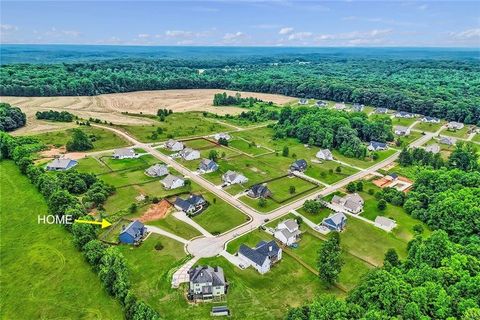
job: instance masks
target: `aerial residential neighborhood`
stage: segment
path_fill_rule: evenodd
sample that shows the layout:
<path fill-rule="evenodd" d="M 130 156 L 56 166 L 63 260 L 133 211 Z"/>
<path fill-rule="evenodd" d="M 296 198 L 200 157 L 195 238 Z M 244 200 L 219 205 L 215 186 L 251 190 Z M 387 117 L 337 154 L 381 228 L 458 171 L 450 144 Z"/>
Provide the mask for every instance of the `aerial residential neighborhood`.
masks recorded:
<path fill-rule="evenodd" d="M 474 1 L 313 1 L 303 0 L 193 1 L 6 1 L 1 2 L 0 50 L 0 319 L 251 320 L 480 320 L 480 64 L 479 3 Z"/>

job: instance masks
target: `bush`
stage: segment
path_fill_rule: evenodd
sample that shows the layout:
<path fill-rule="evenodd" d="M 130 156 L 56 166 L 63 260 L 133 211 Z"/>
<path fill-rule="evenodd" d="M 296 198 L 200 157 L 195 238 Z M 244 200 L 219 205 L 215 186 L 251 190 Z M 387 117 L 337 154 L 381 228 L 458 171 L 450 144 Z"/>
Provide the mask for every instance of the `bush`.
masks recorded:
<path fill-rule="evenodd" d="M 26 123 L 26 115 L 22 112 L 20 108 L 16 107 L 11 107 L 11 105 L 7 103 L 0 103 L 0 131 L 12 131 L 16 129 L 25 125 Z"/>
<path fill-rule="evenodd" d="M 163 248 L 164 250 L 164 247 L 162 243 L 161 242 L 157 242 L 154 247 L 156 249 L 154 250 L 161 251 Z"/>

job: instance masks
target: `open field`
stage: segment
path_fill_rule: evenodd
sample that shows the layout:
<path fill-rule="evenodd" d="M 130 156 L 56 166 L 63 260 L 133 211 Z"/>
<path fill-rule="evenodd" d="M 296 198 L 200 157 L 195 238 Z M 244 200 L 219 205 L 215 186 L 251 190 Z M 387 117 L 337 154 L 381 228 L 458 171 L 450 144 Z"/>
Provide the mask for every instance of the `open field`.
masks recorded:
<path fill-rule="evenodd" d="M 396 140 L 398 138 L 401 142 L 401 147 L 406 147 L 411 143 L 416 140 L 422 137 L 422 133 L 420 132 L 415 131 L 411 131 L 409 135 L 405 136 L 396 136 Z"/>
<path fill-rule="evenodd" d="M 68 125 L 36 120 L 34 114 L 38 111 L 54 110 L 59 111 L 68 111 L 82 118 L 97 118 L 116 124 L 135 125 L 152 123 L 147 119 L 136 118 L 121 114 L 121 112 L 156 114 L 159 108 L 171 109 L 175 112 L 200 111 L 205 111 L 221 115 L 242 113 L 245 109 L 237 107 L 216 107 L 212 106 L 213 97 L 215 93 L 224 92 L 231 95 L 235 95 L 235 91 L 219 89 L 184 89 L 180 90 L 161 90 L 97 95 L 99 96 L 29 97 L 13 97 L 1 96 L 0 101 L 9 103 L 22 109 L 27 115 L 28 119 L 27 126 L 18 130 L 18 133 L 33 132 L 42 132 L 56 130 L 67 127 Z M 243 97 L 255 97 L 267 101 L 272 101 L 277 104 L 284 104 L 295 98 L 279 95 L 248 92 L 240 92 Z"/>
<path fill-rule="evenodd" d="M 439 123 L 430 123 L 420 122 L 416 124 L 413 128 L 414 129 L 427 132 L 435 132 L 439 130 L 444 124 L 446 122 L 442 121 Z"/>
<path fill-rule="evenodd" d="M 43 198 L 29 182 L 26 177 L 22 176 L 13 162 L 0 161 L 1 189 L 15 195 L 15 197 L 3 197 L 0 203 L 1 221 L 1 251 L 2 271 L 0 276 L 2 285 L 0 314 L 2 319 L 121 319 L 123 315 L 120 305 L 106 293 L 97 277 L 81 254 L 73 245 L 70 234 L 58 225 L 37 224 L 37 215 L 47 215 L 47 207 Z"/>
<path fill-rule="evenodd" d="M 442 130 L 440 134 L 442 135 L 456 137 L 456 138 L 467 139 L 469 135 L 469 127 L 467 126 L 463 126 L 465 127 L 459 130 L 452 130 L 446 129 Z"/>
<path fill-rule="evenodd" d="M 415 121 L 419 121 L 418 120 L 417 118 L 392 118 L 392 125 L 393 127 L 397 126 L 401 126 L 408 127 L 414 123 Z"/>
<path fill-rule="evenodd" d="M 358 172 L 358 170 L 349 166 L 344 165 L 334 161 L 324 161 L 321 163 L 310 163 L 304 174 L 328 184 L 332 184 Z M 335 171 L 340 166 L 340 172 Z"/>
<path fill-rule="evenodd" d="M 332 150 L 332 154 L 334 155 L 334 158 L 351 165 L 361 168 L 367 168 L 375 164 L 384 160 L 395 153 L 397 151 L 390 148 L 391 149 L 381 151 L 377 151 L 378 157 L 376 160 L 374 160 L 370 158 L 360 159 L 354 158 L 350 158 L 343 155 L 338 151 L 336 150 Z"/>
<path fill-rule="evenodd" d="M 477 133 L 473 136 L 472 141 L 479 143 L 480 143 L 480 133 Z"/>
<path fill-rule="evenodd" d="M 292 198 L 305 192 L 307 192 L 317 187 L 317 185 L 310 182 L 294 176 L 288 176 L 268 182 L 267 185 L 272 193 L 272 197 L 275 201 L 280 202 L 285 202 Z M 290 187 L 295 187 L 295 192 L 290 193 Z"/>

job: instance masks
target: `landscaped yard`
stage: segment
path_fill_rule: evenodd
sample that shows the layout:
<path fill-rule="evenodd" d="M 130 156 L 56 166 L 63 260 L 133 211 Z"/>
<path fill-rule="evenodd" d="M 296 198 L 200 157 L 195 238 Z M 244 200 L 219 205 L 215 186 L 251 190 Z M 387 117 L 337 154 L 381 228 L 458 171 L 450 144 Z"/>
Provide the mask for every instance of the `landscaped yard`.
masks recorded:
<path fill-rule="evenodd" d="M 113 159 L 110 155 L 106 155 L 99 158 L 106 165 L 113 171 L 128 169 L 139 169 L 143 168 L 144 169 L 154 164 L 160 162 L 151 155 L 146 155 L 131 159 Z"/>
<path fill-rule="evenodd" d="M 443 125 L 444 123 L 443 121 L 439 123 L 432 123 L 420 122 L 416 124 L 413 128 L 414 129 L 427 132 L 434 132 L 438 131 Z"/>
<path fill-rule="evenodd" d="M 94 151 L 111 149 L 124 147 L 128 145 L 128 142 L 116 134 L 106 129 L 100 128 L 98 127 L 82 126 L 77 127 L 84 132 L 92 138 L 94 148 L 87 151 Z M 68 141 L 71 140 L 73 133 L 73 129 L 67 129 L 67 130 L 48 132 L 33 136 L 48 145 L 52 145 L 58 147 L 65 146 Z"/>
<path fill-rule="evenodd" d="M 61 225 L 37 224 L 37 216 L 48 215 L 46 202 L 25 176 L 21 175 L 18 169 L 12 161 L 2 160 L 0 164 L 0 189 L 11 196 L 2 196 L 0 203 L 1 225 L 0 223 L 1 267 L 0 280 L 2 284 L 0 292 L 0 319 L 72 319 L 72 310 L 75 310 L 75 319 L 120 319 L 124 317 L 121 307 L 113 298 L 109 296 L 83 256 L 75 247 L 71 236 Z"/>
<path fill-rule="evenodd" d="M 413 131 L 411 131 L 409 135 L 405 136 L 400 136 L 402 137 L 397 136 L 400 141 L 402 142 L 401 147 L 406 147 L 411 143 L 416 140 L 423 136 L 421 132 Z"/>
<path fill-rule="evenodd" d="M 276 201 L 281 203 L 289 200 L 292 198 L 317 188 L 318 186 L 310 182 L 294 176 L 288 176 L 278 179 L 274 180 L 267 183 L 268 188 L 272 193 L 272 198 Z M 291 193 L 290 187 L 295 187 L 295 192 Z"/>
<path fill-rule="evenodd" d="M 206 120 L 200 112 L 188 112 L 186 113 L 175 113 L 166 117 L 164 122 L 159 121 L 155 124 L 138 126 L 131 126 L 123 125 L 119 127 L 130 133 L 137 139 L 143 142 L 162 141 L 170 138 L 174 138 L 174 139 L 197 136 L 202 136 L 217 132 L 228 131 L 226 130 L 232 129 L 216 122 Z M 155 131 L 156 135 L 151 136 Z"/>
<path fill-rule="evenodd" d="M 152 221 L 146 223 L 149 225 L 157 226 L 167 231 L 173 233 L 187 240 L 201 235 L 199 231 L 190 225 L 174 217 L 173 215 L 169 214 L 165 218 Z"/>
<path fill-rule="evenodd" d="M 99 174 L 110 172 L 110 169 L 103 163 L 97 159 L 93 157 L 89 156 L 90 157 L 83 158 L 78 160 L 78 164 L 75 168 L 80 172 Z"/>
<path fill-rule="evenodd" d="M 453 130 L 445 129 L 441 131 L 441 135 L 451 136 L 454 137 L 458 138 L 467 139 L 469 135 L 469 127 L 467 126 L 463 126 L 465 127 L 459 130 Z"/>
<path fill-rule="evenodd" d="M 317 213 L 308 213 L 303 207 L 296 210 L 296 211 L 308 219 L 317 224 L 320 224 L 323 220 L 325 218 L 329 216 L 332 212 L 331 210 L 327 208 L 323 208 Z"/>
<path fill-rule="evenodd" d="M 419 121 L 418 120 L 417 118 L 394 118 L 393 117 L 392 122 L 393 127 L 397 126 L 401 126 L 408 127 L 414 123 L 415 121 Z"/>

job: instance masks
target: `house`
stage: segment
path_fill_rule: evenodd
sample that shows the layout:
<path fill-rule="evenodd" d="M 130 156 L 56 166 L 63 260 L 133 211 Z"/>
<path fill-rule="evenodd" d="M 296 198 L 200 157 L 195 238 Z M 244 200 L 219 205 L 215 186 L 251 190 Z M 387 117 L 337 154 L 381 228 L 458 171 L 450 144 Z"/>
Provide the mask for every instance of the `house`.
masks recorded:
<path fill-rule="evenodd" d="M 362 104 L 355 103 L 354 105 L 353 103 L 352 110 L 355 112 L 362 112 L 364 108 L 364 105 Z"/>
<path fill-rule="evenodd" d="M 401 126 L 397 126 L 394 128 L 394 132 L 396 135 L 405 136 L 406 136 L 410 134 L 410 129 L 407 127 Z"/>
<path fill-rule="evenodd" d="M 397 118 L 413 118 L 416 116 L 413 114 L 408 112 L 402 111 L 400 111 L 395 114 L 396 119 Z"/>
<path fill-rule="evenodd" d="M 396 173 L 390 173 L 386 175 L 385 178 L 386 179 L 390 181 L 396 181 L 398 178 L 398 174 Z"/>
<path fill-rule="evenodd" d="M 425 150 L 428 152 L 434 153 L 435 154 L 440 152 L 440 146 L 437 144 L 432 144 L 427 146 L 426 145 Z"/>
<path fill-rule="evenodd" d="M 78 164 L 77 160 L 73 160 L 68 158 L 57 158 L 47 164 L 46 169 L 46 170 L 51 171 L 65 171 L 70 169 Z"/>
<path fill-rule="evenodd" d="M 231 136 L 227 133 L 218 133 L 214 135 L 214 139 L 218 141 L 221 139 L 230 140 L 231 138 Z"/>
<path fill-rule="evenodd" d="M 459 122 L 452 121 L 447 124 L 447 128 L 450 130 L 460 130 L 464 128 L 464 124 Z"/>
<path fill-rule="evenodd" d="M 172 139 L 169 139 L 165 144 L 165 148 L 166 148 L 171 151 L 178 151 L 183 150 L 185 146 L 184 145 L 183 143 Z"/>
<path fill-rule="evenodd" d="M 396 223 L 394 220 L 381 216 L 377 216 L 374 221 L 375 225 L 376 226 L 385 230 L 389 232 L 394 228 L 396 227 Z"/>
<path fill-rule="evenodd" d="M 308 100 L 304 98 L 300 98 L 302 99 L 299 99 L 298 104 L 301 105 L 306 105 L 308 104 Z"/>
<path fill-rule="evenodd" d="M 339 206 L 345 210 L 346 211 L 355 214 L 357 214 L 361 212 L 363 208 L 364 201 L 358 193 L 354 193 L 352 194 L 347 194 L 346 196 L 342 197 L 335 195 L 332 199 L 331 203 L 335 205 Z"/>
<path fill-rule="evenodd" d="M 217 266 L 216 267 L 206 266 L 196 266 L 198 267 L 192 268 L 188 271 L 189 279 L 189 285 L 188 298 L 191 300 L 195 300 L 199 299 L 204 300 L 209 300 L 215 298 L 224 296 L 227 291 L 227 282 L 222 268 Z"/>
<path fill-rule="evenodd" d="M 367 148 L 369 151 L 373 151 L 384 150 L 388 149 L 388 147 L 386 143 L 374 141 L 371 141 Z"/>
<path fill-rule="evenodd" d="M 296 242 L 301 233 L 299 229 L 299 226 L 296 221 L 292 219 L 289 219 L 282 222 L 280 222 L 275 230 L 274 235 L 275 238 L 285 245 L 289 246 Z"/>
<path fill-rule="evenodd" d="M 229 171 L 222 175 L 222 179 L 224 183 L 228 185 L 237 184 L 242 184 L 248 182 L 248 178 L 234 171 L 229 170 Z"/>
<path fill-rule="evenodd" d="M 440 123 L 440 119 L 435 117 L 425 116 L 421 119 L 422 122 L 431 123 Z"/>
<path fill-rule="evenodd" d="M 183 159 L 187 161 L 199 159 L 200 157 L 200 152 L 191 148 L 185 148 L 179 152 L 179 154 Z"/>
<path fill-rule="evenodd" d="M 162 164 L 156 164 L 151 166 L 145 170 L 145 174 L 151 177 L 158 177 L 166 175 L 169 173 L 168 168 L 166 165 Z"/>
<path fill-rule="evenodd" d="M 323 226 L 333 231 L 335 231 L 339 232 L 343 230 L 344 230 L 345 226 L 346 226 L 347 218 L 344 213 L 340 212 L 337 212 L 322 220 L 322 226 Z"/>
<path fill-rule="evenodd" d="M 170 190 L 175 189 L 181 187 L 183 187 L 185 183 L 185 180 L 179 177 L 169 174 L 168 174 L 161 182 L 165 189 Z"/>
<path fill-rule="evenodd" d="M 253 186 L 252 186 L 248 192 L 246 194 L 252 198 L 266 198 L 271 196 L 272 194 L 271 192 L 266 185 L 267 184 L 257 184 Z"/>
<path fill-rule="evenodd" d="M 316 101 L 315 105 L 318 107 L 325 107 L 327 106 L 327 102 L 321 100 L 317 100 L 319 101 Z"/>
<path fill-rule="evenodd" d="M 335 109 L 339 111 L 345 110 L 346 109 L 346 105 L 343 103 L 336 103 L 334 106 Z"/>
<path fill-rule="evenodd" d="M 307 167 L 307 162 L 303 159 L 299 159 L 301 160 L 296 160 L 295 162 L 291 164 L 290 169 L 290 171 L 295 172 L 293 171 L 301 172 L 305 171 Z"/>
<path fill-rule="evenodd" d="M 121 243 L 132 244 L 137 244 L 143 239 L 147 232 L 145 227 L 143 223 L 138 220 L 136 220 L 131 222 L 128 226 L 124 226 L 122 227 L 122 231 L 119 236 L 119 239 Z"/>
<path fill-rule="evenodd" d="M 199 167 L 199 171 L 204 173 L 213 172 L 217 170 L 218 169 L 218 165 L 215 162 L 215 161 L 208 159 L 204 159 L 200 162 Z"/>
<path fill-rule="evenodd" d="M 376 108 L 375 111 L 375 113 L 380 114 L 385 114 L 389 111 L 387 110 L 389 109 L 385 108 L 379 107 L 381 108 Z"/>
<path fill-rule="evenodd" d="M 138 154 L 131 148 L 123 148 L 119 149 L 116 149 L 114 152 L 112 157 L 115 159 L 128 159 L 137 158 L 138 156 Z"/>
<path fill-rule="evenodd" d="M 455 145 L 457 140 L 455 139 L 457 138 L 452 137 L 442 136 L 439 141 L 440 143 L 445 144 L 450 146 Z"/>
<path fill-rule="evenodd" d="M 282 256 L 282 249 L 278 246 L 274 240 L 269 241 L 271 242 L 261 241 L 257 244 L 255 248 L 251 248 L 243 244 L 240 247 L 237 254 L 239 258 L 245 262 L 246 267 L 253 266 L 260 274 L 264 274 L 270 270 L 272 265 L 281 260 Z"/>
<path fill-rule="evenodd" d="M 324 160 L 333 160 L 333 156 L 330 150 L 328 149 L 322 149 L 316 153 L 316 157 L 319 159 Z"/>
<path fill-rule="evenodd" d="M 179 197 L 175 198 L 174 205 L 176 209 L 184 212 L 190 215 L 193 215 L 200 212 L 208 203 L 207 202 L 203 197 L 202 195 L 198 195 L 192 194 L 185 200 Z"/>

